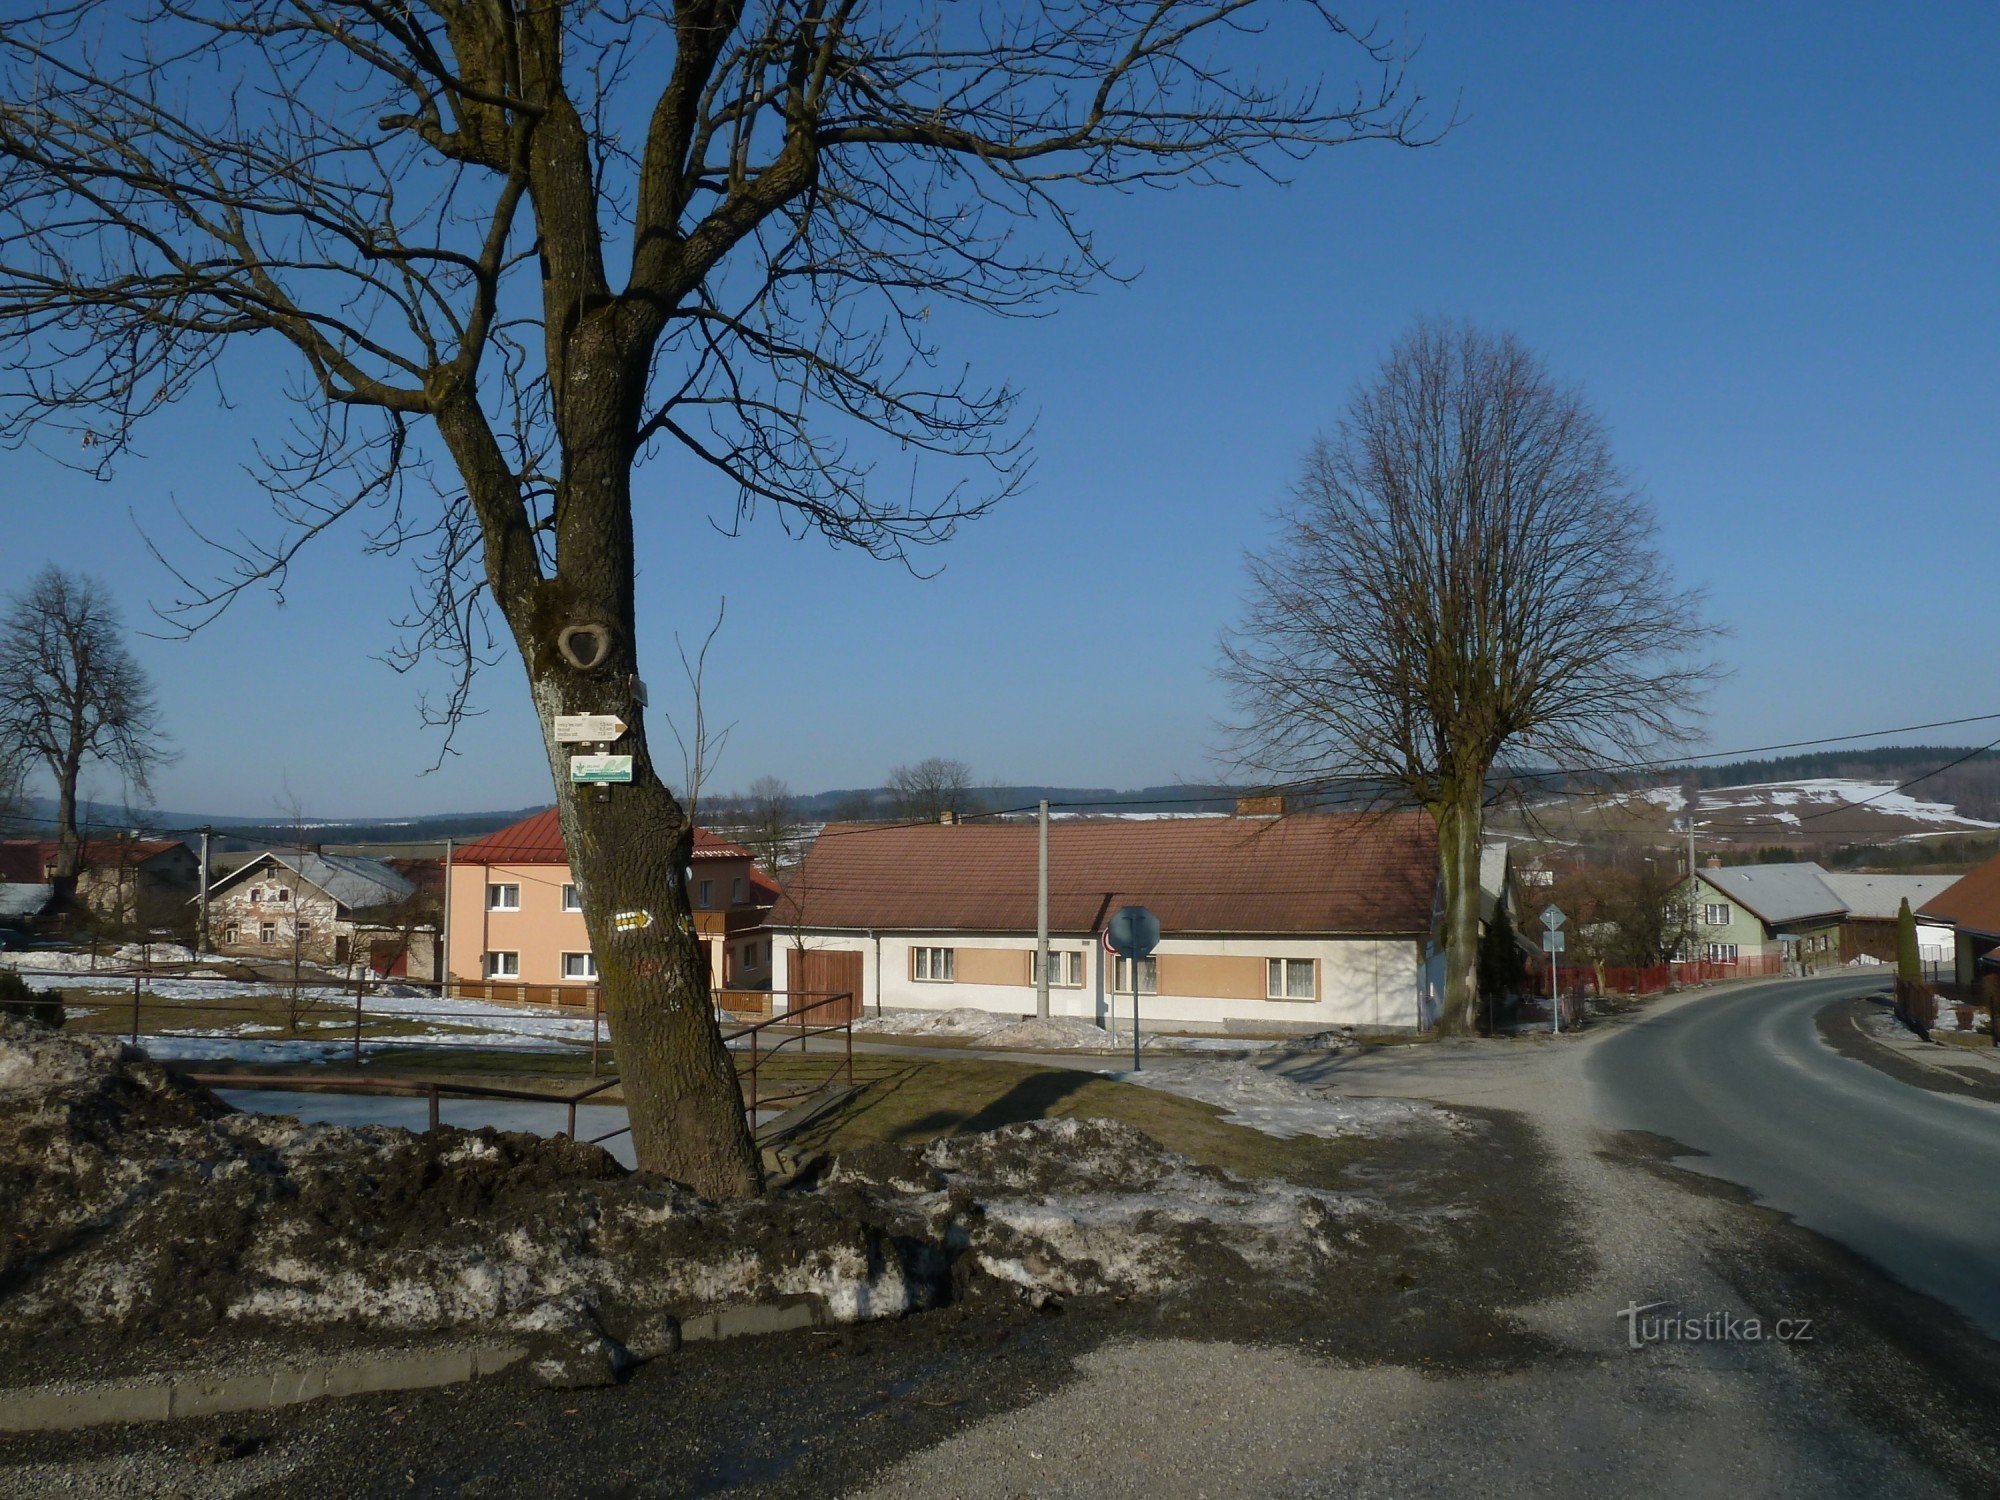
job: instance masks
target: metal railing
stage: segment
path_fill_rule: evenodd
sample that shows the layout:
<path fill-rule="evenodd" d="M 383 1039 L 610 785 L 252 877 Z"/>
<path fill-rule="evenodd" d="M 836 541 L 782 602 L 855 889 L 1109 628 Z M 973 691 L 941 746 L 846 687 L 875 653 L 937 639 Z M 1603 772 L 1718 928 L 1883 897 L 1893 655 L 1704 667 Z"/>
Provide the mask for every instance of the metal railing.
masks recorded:
<path fill-rule="evenodd" d="M 823 1091 L 843 1070 L 847 1086 L 853 1087 L 852 1009 L 855 997 L 852 992 L 788 992 L 787 1000 L 810 999 L 807 1005 L 788 1004 L 787 1010 L 766 1020 L 723 1033 L 725 1045 L 747 1041 L 747 1068 L 738 1057 L 738 1075 L 748 1081 L 746 1108 L 753 1125 L 759 1108 L 802 1101 Z M 842 1055 L 813 1086 L 780 1095 L 760 1097 L 760 1070 L 787 1046 L 796 1041 L 800 1055 L 808 1055 L 807 1037 L 837 1033 L 843 1037 Z M 813 1024 L 807 1021 L 808 1014 L 837 1005 L 843 1008 L 839 1019 Z M 765 1044 L 767 1034 L 776 1034 L 776 1041 Z"/>
<path fill-rule="evenodd" d="M 274 1091 L 313 1091 L 405 1097 L 425 1097 L 428 1102 L 428 1129 L 438 1129 L 441 1098 L 489 1099 L 566 1105 L 567 1109 L 566 1135 L 576 1140 L 578 1104 L 617 1085 L 615 1076 L 571 1092 L 529 1090 L 437 1080 L 357 1075 L 270 1075 L 184 1071 L 179 1075 L 213 1089 L 240 1088 Z M 629 1123 L 588 1139 L 587 1144 L 599 1144 L 631 1131 Z"/>
<path fill-rule="evenodd" d="M 60 987 L 63 979 L 131 980 L 129 1001 L 113 993 L 72 997 L 70 1007 L 114 1011 L 129 1005 L 129 1016 L 121 1029 L 135 1045 L 145 1036 L 186 1036 L 160 1024 L 162 1007 L 271 1017 L 274 1009 L 283 1012 L 290 1037 L 249 1036 L 242 1030 L 189 1040 L 345 1041 L 354 1067 L 361 1068 L 366 1048 L 462 1050 L 465 1042 L 457 1036 L 367 1035 L 370 1021 L 439 1020 L 463 1023 L 477 1019 L 447 998 L 413 997 L 430 1002 L 416 1007 L 401 1003 L 404 997 L 382 994 L 387 985 L 437 987 L 420 981 L 353 980 L 353 999 L 291 995 L 287 979 L 253 981 L 264 991 L 256 996 L 149 997 L 147 981 L 189 977 L 181 969 L 147 967 L 119 970 L 16 970 L 24 976 Z M 788 1009 L 750 1024 L 724 1028 L 721 1034 L 746 1090 L 745 1109 L 754 1129 L 758 1113 L 813 1097 L 838 1078 L 853 1086 L 852 992 L 760 992 L 772 1004 L 784 994 Z M 590 1084 L 578 1090 L 538 1090 L 374 1074 L 262 1074 L 176 1069 L 205 1086 L 274 1090 L 306 1090 L 427 1098 L 430 1126 L 436 1128 L 441 1098 L 488 1099 L 565 1105 L 568 1136 L 576 1137 L 577 1106 L 618 1086 L 619 1074 L 602 1075 L 608 1035 L 601 991 L 590 985 Z M 825 1072 L 804 1086 L 773 1094 L 766 1089 L 765 1068 L 792 1047 L 798 1056 L 813 1055 L 809 1039 L 837 1035 L 842 1039 Z M 541 1006 L 531 1012 L 555 1018 L 580 1020 L 572 1007 Z M 718 1021 L 727 1014 L 722 1007 L 739 992 L 718 990 L 712 993 Z M 328 1034 L 327 1021 L 349 1021 L 342 1038 Z M 629 1124 L 592 1139 L 597 1144 L 629 1131 Z M 368 1000 L 396 1000 L 393 1009 L 368 1009 Z M 203 977 L 201 983 L 240 985 L 251 981 Z M 309 986 L 322 992 L 343 987 L 338 981 Z M 304 1023 L 317 1023 L 310 1034 L 299 1034 Z"/>

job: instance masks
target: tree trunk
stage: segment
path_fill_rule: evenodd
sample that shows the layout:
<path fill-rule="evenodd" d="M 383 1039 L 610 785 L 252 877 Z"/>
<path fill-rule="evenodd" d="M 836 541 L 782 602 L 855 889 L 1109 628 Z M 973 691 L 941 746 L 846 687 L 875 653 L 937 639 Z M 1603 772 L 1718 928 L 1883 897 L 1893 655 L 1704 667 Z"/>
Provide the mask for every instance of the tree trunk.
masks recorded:
<path fill-rule="evenodd" d="M 73 767 L 63 767 L 58 770 L 57 857 L 53 884 L 57 897 L 66 900 L 74 896 L 77 875 L 81 865 L 81 841 L 77 826 L 77 770 Z"/>
<path fill-rule="evenodd" d="M 1441 1035 L 1466 1035 L 1476 1030 L 1478 1011 L 1479 858 L 1483 824 L 1482 780 L 1476 779 L 1456 790 L 1446 803 L 1432 810 L 1439 832 L 1439 852 L 1445 895 L 1444 926 L 1446 973 L 1438 1026 Z"/>
<path fill-rule="evenodd" d="M 692 826 L 645 756 L 637 706 L 569 708 L 564 712 L 613 711 L 634 727 L 617 752 L 634 752 L 634 783 L 609 787 L 608 801 L 568 781 L 569 746 L 550 746 L 557 773 L 559 813 L 598 968 L 598 980 L 616 1052 L 638 1165 L 715 1199 L 753 1195 L 762 1189 L 761 1163 L 745 1115 L 737 1075 L 716 1023 L 706 946 L 694 929 L 685 875 L 692 849 Z"/>

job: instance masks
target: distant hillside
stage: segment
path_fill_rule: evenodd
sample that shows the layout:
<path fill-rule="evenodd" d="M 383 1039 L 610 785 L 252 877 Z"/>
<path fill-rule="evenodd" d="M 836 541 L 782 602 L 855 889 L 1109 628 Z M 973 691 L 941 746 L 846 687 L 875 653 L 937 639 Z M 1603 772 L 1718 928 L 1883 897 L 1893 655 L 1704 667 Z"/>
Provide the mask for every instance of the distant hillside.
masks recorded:
<path fill-rule="evenodd" d="M 1894 746 L 1869 749 L 1830 750 L 1766 759 L 1722 763 L 1662 772 L 1659 779 L 1702 788 L 1742 786 L 1774 782 L 1825 779 L 1897 784 L 1919 777 L 1927 778 L 1911 791 L 1925 800 L 1948 805 L 1967 817 L 1982 821 L 2000 821 L 2000 751 L 1982 751 L 1963 764 L 1934 775 L 1928 774 L 1971 752 L 1972 747 L 1932 746 Z"/>

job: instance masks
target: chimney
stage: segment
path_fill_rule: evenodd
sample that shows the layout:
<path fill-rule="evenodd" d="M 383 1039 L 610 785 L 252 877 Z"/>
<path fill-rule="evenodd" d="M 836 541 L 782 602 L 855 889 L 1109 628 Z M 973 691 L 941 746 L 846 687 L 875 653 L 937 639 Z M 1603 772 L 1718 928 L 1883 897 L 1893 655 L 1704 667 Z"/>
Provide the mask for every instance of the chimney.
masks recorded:
<path fill-rule="evenodd" d="M 1281 816 L 1285 810 L 1285 797 L 1281 794 L 1256 794 L 1236 797 L 1233 816 L 1241 817 L 1262 816 Z"/>
<path fill-rule="evenodd" d="M 958 822 L 956 811 L 947 808 L 940 812 L 938 821 L 942 825 L 952 825 Z"/>
<path fill-rule="evenodd" d="M 1722 863 L 1718 855 L 1709 855 L 1705 861 L 1704 868 L 1711 870 L 1718 870 L 1722 868 Z"/>

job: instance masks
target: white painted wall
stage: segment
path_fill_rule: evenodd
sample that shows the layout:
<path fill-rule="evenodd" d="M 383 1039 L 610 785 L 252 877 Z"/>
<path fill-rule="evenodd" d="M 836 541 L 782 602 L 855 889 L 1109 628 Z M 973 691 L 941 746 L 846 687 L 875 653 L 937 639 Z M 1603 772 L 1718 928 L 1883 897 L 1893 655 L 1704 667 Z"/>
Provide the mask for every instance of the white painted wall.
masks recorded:
<path fill-rule="evenodd" d="M 1321 1029 L 1333 1026 L 1415 1029 L 1432 984 L 1423 944 L 1415 939 L 1167 938 L 1159 945 L 1158 954 L 1254 958 L 1311 958 L 1319 961 L 1319 1000 L 1311 1002 L 1193 996 L 1140 995 L 1141 1023 L 1190 1029 Z M 864 1008 L 917 1011 L 974 1008 L 1006 1015 L 1034 1016 L 1038 999 L 1035 986 L 921 981 L 911 979 L 911 948 L 930 946 L 1034 951 L 1034 936 L 888 933 L 875 938 L 859 933 L 773 932 L 773 985 L 782 1008 L 792 947 L 862 953 Z M 1092 939 L 1051 938 L 1051 950 L 1083 953 L 1082 988 L 1050 987 L 1050 1014 L 1080 1018 L 1106 1026 L 1112 1005 L 1121 1026 L 1130 1024 L 1130 992 L 1108 995 L 1113 960 Z"/>

